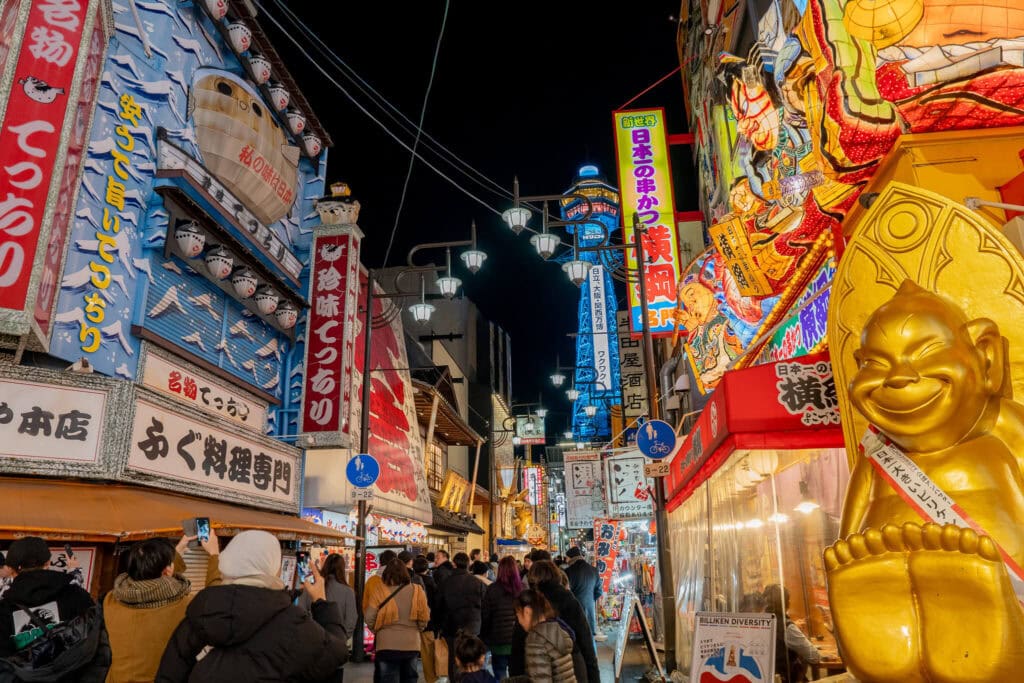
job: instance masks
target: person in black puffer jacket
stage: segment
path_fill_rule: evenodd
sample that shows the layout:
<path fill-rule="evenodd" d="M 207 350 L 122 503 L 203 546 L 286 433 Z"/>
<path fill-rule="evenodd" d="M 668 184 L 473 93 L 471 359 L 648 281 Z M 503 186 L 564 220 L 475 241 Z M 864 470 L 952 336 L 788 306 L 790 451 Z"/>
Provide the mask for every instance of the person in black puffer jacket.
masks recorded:
<path fill-rule="evenodd" d="M 585 664 L 587 680 L 577 683 L 600 683 L 600 672 L 593 637 L 585 614 L 577 599 L 567 588 L 568 580 L 564 573 L 550 560 L 533 562 L 528 576 L 530 587 L 542 592 L 554 609 L 557 617 L 568 625 L 575 637 L 575 645 L 579 650 Z M 522 675 L 526 674 L 526 659 L 525 632 L 518 624 L 513 635 L 512 652 L 509 668 L 510 676 Z"/>
<path fill-rule="evenodd" d="M 175 631 L 164 653 L 156 679 L 156 683 L 199 683 L 229 681 L 320 681 L 332 677 L 346 661 L 348 653 L 340 611 L 336 605 L 325 600 L 323 579 L 313 566 L 313 582 L 304 584 L 312 599 L 311 614 L 296 605 L 278 577 L 281 560 L 280 544 L 275 537 L 265 531 L 246 531 L 235 537 L 220 556 L 220 568 L 225 584 L 206 588 L 197 594 L 187 609 L 185 618 Z"/>
<path fill-rule="evenodd" d="M 516 626 L 515 599 L 522 592 L 523 587 L 515 558 L 507 555 L 499 564 L 496 581 L 486 588 L 482 609 L 482 639 L 488 646 L 492 654 L 492 668 L 494 675 L 499 681 L 507 676 L 513 638 L 513 632 Z"/>

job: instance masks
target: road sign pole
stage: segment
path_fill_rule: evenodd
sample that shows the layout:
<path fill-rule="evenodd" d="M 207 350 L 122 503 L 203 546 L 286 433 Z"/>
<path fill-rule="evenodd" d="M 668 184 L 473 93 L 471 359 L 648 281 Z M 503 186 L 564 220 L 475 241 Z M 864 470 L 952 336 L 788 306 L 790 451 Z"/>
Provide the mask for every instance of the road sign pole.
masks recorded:
<path fill-rule="evenodd" d="M 374 293 L 374 274 L 372 269 L 367 269 L 367 290 L 365 298 L 365 320 L 363 328 L 364 346 L 361 402 L 362 406 L 360 430 L 360 453 L 368 453 L 371 386 L 371 346 Z M 357 534 L 355 560 L 355 585 L 357 620 L 353 637 L 352 660 L 358 663 L 364 661 L 364 621 L 362 607 L 365 582 L 366 518 L 366 500 L 360 499 L 357 503 Z"/>

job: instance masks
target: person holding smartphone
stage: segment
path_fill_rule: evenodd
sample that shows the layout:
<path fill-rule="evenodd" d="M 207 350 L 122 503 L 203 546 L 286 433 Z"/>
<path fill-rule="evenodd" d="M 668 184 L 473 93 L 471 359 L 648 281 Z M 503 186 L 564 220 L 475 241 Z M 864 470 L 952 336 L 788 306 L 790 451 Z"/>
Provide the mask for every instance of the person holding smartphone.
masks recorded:
<path fill-rule="evenodd" d="M 181 622 L 192 599 L 191 584 L 184 574 L 185 564 L 182 558 L 188 544 L 198 541 L 209 556 L 205 585 L 215 585 L 220 579 L 218 568 L 219 540 L 207 523 L 203 541 L 187 534 L 174 547 L 168 539 L 154 538 L 134 544 L 127 554 L 127 571 L 116 577 L 113 588 L 103 601 L 104 613 L 112 651 L 112 662 L 106 683 L 134 683 L 138 681 L 152 681 L 155 677 L 165 648 L 177 625 Z"/>
<path fill-rule="evenodd" d="M 205 588 L 196 595 L 187 609 L 184 620 L 177 626 L 164 652 L 156 678 L 156 683 L 220 683 L 226 681 L 286 681 L 299 680 L 322 681 L 334 675 L 347 661 L 348 649 L 338 606 L 326 599 L 325 582 L 313 563 L 310 577 L 300 586 L 311 598 L 310 613 L 294 604 L 292 595 L 280 578 L 281 549 L 279 540 L 265 530 L 249 530 L 236 535 L 221 553 L 219 563 L 223 583 Z"/>

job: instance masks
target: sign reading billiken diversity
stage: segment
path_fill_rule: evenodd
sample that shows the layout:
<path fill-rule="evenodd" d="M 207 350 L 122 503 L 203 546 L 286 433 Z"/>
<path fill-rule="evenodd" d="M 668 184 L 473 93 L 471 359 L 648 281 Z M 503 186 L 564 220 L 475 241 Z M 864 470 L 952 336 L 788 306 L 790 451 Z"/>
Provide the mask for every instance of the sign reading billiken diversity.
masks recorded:
<path fill-rule="evenodd" d="M 675 329 L 674 313 L 679 267 L 678 244 L 675 225 L 675 212 L 663 109 L 617 111 L 613 113 L 622 208 L 624 239 L 627 243 L 633 241 L 633 214 L 646 228 L 643 244 L 646 260 L 644 267 L 651 332 L 656 335 L 672 334 Z M 642 311 L 638 283 L 629 287 L 630 318 L 633 331 L 638 334 L 642 327 Z M 636 251 L 627 250 L 627 263 L 629 268 L 637 268 Z"/>

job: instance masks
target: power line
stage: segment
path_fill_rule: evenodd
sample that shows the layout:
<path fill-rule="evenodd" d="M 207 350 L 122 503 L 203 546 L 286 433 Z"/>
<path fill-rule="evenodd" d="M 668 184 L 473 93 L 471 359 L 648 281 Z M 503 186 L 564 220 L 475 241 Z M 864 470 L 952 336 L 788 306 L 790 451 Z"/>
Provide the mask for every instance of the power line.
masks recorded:
<path fill-rule="evenodd" d="M 263 6 L 260 0 L 251 0 L 264 14 L 314 67 L 333 85 L 362 112 L 375 123 L 388 135 L 438 175 L 468 197 L 496 215 L 500 216 L 501 212 L 468 190 L 416 151 L 408 144 L 400 138 L 362 104 L 342 85 L 327 72 L 317 60 L 304 49 L 300 42 L 283 27 Z"/>
<path fill-rule="evenodd" d="M 378 107 L 385 115 L 410 134 L 421 134 L 426 142 L 421 143 L 443 161 L 464 175 L 471 181 L 505 199 L 512 199 L 512 193 L 464 160 L 419 126 L 414 125 L 413 121 L 361 76 L 338 55 L 288 7 L 283 0 L 273 0 L 277 6 L 298 31 L 311 37 L 313 45 L 319 53 L 333 63 L 343 77 Z"/>
<path fill-rule="evenodd" d="M 406 175 L 404 180 L 392 230 L 389 239 L 382 266 L 386 267 L 387 263 L 399 225 L 404 204 L 416 157 L 416 151 L 419 145 L 421 137 L 430 94 L 434 80 L 440 49 L 445 31 L 451 1 L 446 0 L 439 34 L 436 42 L 430 74 L 425 91 L 415 138 L 413 144 Z"/>

